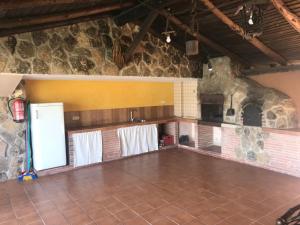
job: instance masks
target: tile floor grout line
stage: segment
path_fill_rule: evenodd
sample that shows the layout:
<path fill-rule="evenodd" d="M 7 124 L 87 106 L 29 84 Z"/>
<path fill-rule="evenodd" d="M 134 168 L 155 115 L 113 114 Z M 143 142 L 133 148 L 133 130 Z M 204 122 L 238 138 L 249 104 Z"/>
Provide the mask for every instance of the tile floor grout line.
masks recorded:
<path fill-rule="evenodd" d="M 42 217 L 42 213 L 51 211 L 52 207 L 59 207 L 58 212 L 62 216 L 61 221 L 68 223 L 60 208 L 75 209 L 67 212 L 67 215 L 73 215 L 81 209 L 82 218 L 74 218 L 77 222 L 85 220 L 89 224 L 98 221 L 96 218 L 110 217 L 116 221 L 120 221 L 114 213 L 114 209 L 128 209 L 134 212 L 129 214 L 124 211 L 120 218 L 135 218 L 132 222 L 150 223 L 143 215 L 143 211 L 168 210 L 160 211 L 165 222 L 170 221 L 170 223 L 179 224 L 175 221 L 188 221 L 194 219 L 201 222 L 201 213 L 209 212 L 206 216 L 215 215 L 220 218 L 219 224 L 231 217 L 228 221 L 249 221 L 249 225 L 260 224 L 265 221 L 274 221 L 278 215 L 288 207 L 295 204 L 300 200 L 297 187 L 300 183 L 298 179 L 265 172 L 260 174 L 260 170 L 247 168 L 230 163 L 225 164 L 221 161 L 202 160 L 186 154 L 173 151 L 172 153 L 147 156 L 118 163 L 113 163 L 108 167 L 96 167 L 58 175 L 54 175 L 45 179 L 39 179 L 36 184 L 21 185 L 13 183 L 5 184 L 5 194 L 3 199 L 0 195 L 0 209 L 10 213 L 11 220 L 18 220 L 16 216 L 31 215 L 29 208 L 22 214 L 22 206 L 28 206 L 33 205 L 32 212 L 36 211 L 41 223 L 45 224 L 52 221 L 51 218 Z M 112 211 L 108 210 L 110 200 L 117 203 Z M 153 207 L 147 203 L 153 197 L 158 199 L 153 201 Z M 179 208 L 182 215 L 171 214 Z M 153 219 L 159 217 L 149 214 Z M 281 181 L 275 188 L 271 187 Z M 227 180 L 232 182 L 227 185 Z M 226 208 L 226 212 L 220 208 Z M 106 212 L 101 213 L 98 209 Z M 168 205 L 173 207 L 168 209 Z"/>
<path fill-rule="evenodd" d="M 23 187 L 24 189 L 24 191 L 27 197 L 30 201 L 36 211 L 36 212 L 40 218 L 43 224 L 46 225 L 45 221 L 44 220 L 40 214 L 38 209 L 37 208 L 29 195 L 29 194 L 26 189 L 27 188 Z M 36 182 L 40 185 L 38 181 Z"/>
<path fill-rule="evenodd" d="M 74 203 L 76 205 L 83 211 L 86 212 L 77 202 L 77 200 L 76 202 L 73 198 L 72 200 L 72 196 L 68 193 L 67 194 Z M 90 218 L 92 222 L 88 224 L 90 224 L 93 222 L 97 222 L 92 218 L 86 213 L 85 213 L 87 217 L 88 215 L 89 220 Z M 63 216 L 65 217 L 64 213 Z M 66 220 L 68 221 L 67 217 Z"/>
<path fill-rule="evenodd" d="M 75 201 L 75 204 L 77 204 L 79 208 L 85 212 L 88 212 L 84 209 L 79 205 L 78 205 L 77 201 L 74 200 L 72 195 L 71 195 L 68 193 L 66 194 L 71 196 L 68 196 L 71 198 L 74 203 Z M 121 222 L 116 216 L 104 207 L 104 209 L 108 211 L 108 213 L 114 217 L 116 219 Z M 87 216 L 92 220 L 91 224 L 93 222 L 97 223 L 97 221 L 92 218 L 87 214 Z"/>
<path fill-rule="evenodd" d="M 140 218 L 142 219 L 147 223 L 151 225 L 151 223 L 150 223 L 146 220 L 139 214 L 130 208 L 129 205 L 127 205 L 127 204 L 123 202 L 115 196 L 112 196 L 115 198 L 123 204 L 126 205 L 130 210 L 134 212 L 134 214 L 135 214 Z"/>
<path fill-rule="evenodd" d="M 66 222 L 68 222 L 68 224 L 70 224 L 68 220 L 63 213 L 59 210 L 58 209 L 58 213 L 63 217 Z M 53 202 L 53 200 L 49 199 L 48 201 L 52 203 L 52 204 L 56 206 L 56 204 L 57 203 Z M 41 186 L 43 185 L 38 182 L 41 187 L 43 187 Z M 49 194 L 48 190 L 47 192 L 46 190 L 45 192 Z"/>
<path fill-rule="evenodd" d="M 157 185 L 150 182 L 146 181 L 143 179 L 125 170 L 120 169 L 123 171 L 128 174 L 137 178 L 140 180 L 141 180 L 146 183 L 148 183 L 153 186 L 161 190 L 170 194 L 173 194 L 169 192 L 162 188 L 157 186 Z M 189 214 L 195 218 L 195 219 L 199 219 L 196 217 L 195 217 L 189 213 Z M 169 205 L 171 203 L 167 201 Z M 182 210 L 185 212 L 186 212 L 186 210 Z M 181 209 L 179 208 L 175 206 L 176 208 Z M 212 194 L 216 195 L 213 193 L 212 193 Z M 218 196 L 221 197 L 223 196 Z M 177 224 L 176 221 L 175 223 Z"/>

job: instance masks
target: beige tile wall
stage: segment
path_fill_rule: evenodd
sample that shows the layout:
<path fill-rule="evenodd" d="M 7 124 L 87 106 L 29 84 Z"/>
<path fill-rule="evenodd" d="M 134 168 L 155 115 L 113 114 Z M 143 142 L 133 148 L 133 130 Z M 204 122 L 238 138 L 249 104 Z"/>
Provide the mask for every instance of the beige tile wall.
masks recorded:
<path fill-rule="evenodd" d="M 183 115 L 182 108 L 182 82 L 180 81 L 178 81 L 174 83 L 174 115 L 180 117 L 184 116 Z"/>
<path fill-rule="evenodd" d="M 188 118 L 200 118 L 199 106 L 198 101 L 198 90 L 197 92 L 198 83 L 197 79 L 192 79 L 194 80 L 188 79 L 190 80 L 186 80 L 175 82 L 174 85 L 174 112 L 175 116 L 183 117 Z"/>

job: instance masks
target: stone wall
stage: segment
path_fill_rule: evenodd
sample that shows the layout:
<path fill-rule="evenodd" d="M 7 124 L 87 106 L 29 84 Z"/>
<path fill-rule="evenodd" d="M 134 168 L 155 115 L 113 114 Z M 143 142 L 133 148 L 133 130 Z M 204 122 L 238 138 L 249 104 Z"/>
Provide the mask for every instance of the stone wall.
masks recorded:
<path fill-rule="evenodd" d="M 221 57 L 219 58 L 210 59 L 213 67 L 213 71 L 209 71 L 206 64 L 204 65 L 203 72 L 203 79 L 199 80 L 198 91 L 199 94 L 203 93 L 208 94 L 223 94 L 225 98 L 224 109 L 224 121 L 230 123 L 242 125 L 243 124 L 242 117 L 243 106 L 248 102 L 254 101 L 260 103 L 262 107 L 262 121 L 263 127 L 286 129 L 287 128 L 294 128 L 298 127 L 296 108 L 291 98 L 283 93 L 273 89 L 264 87 L 256 82 L 240 75 L 238 65 L 231 62 L 228 57 Z M 227 109 L 230 108 L 230 95 L 233 94 L 233 107 L 235 110 L 235 116 L 226 116 Z"/>
<path fill-rule="evenodd" d="M 291 175 L 300 177 L 300 137 L 299 132 L 286 130 L 273 130 L 275 129 L 244 126 L 224 124 L 222 124 L 222 151 L 219 157 L 244 163 Z"/>
<path fill-rule="evenodd" d="M 116 26 L 112 20 L 110 18 L 87 22 L 29 33 L 25 33 L 9 37 L 0 38 L 0 72 L 7 72 L 27 74 L 75 74 L 98 75 L 145 76 L 187 77 L 192 75 L 192 70 L 188 59 L 180 52 L 168 44 L 149 34 L 147 34 L 139 46 L 130 63 L 119 68 L 113 59 L 113 47 L 119 46 L 124 56 L 124 54 L 133 40 L 133 38 L 139 31 L 139 27 L 132 24 L 127 24 L 121 27 Z"/>
<path fill-rule="evenodd" d="M 0 98 L 0 181 L 4 181 L 11 178 L 15 178 L 19 172 L 24 170 L 25 156 L 25 125 L 22 123 L 15 123 L 12 119 L 7 106 L 8 98 Z M 15 93 L 18 93 L 18 97 L 24 94 L 22 84 L 20 84 Z"/>
<path fill-rule="evenodd" d="M 236 158 L 240 161 L 246 161 L 253 162 L 264 165 L 269 162 L 269 157 L 268 152 L 265 151 L 264 146 L 265 139 L 269 138 L 268 137 L 267 133 L 263 132 L 263 128 L 259 127 L 242 126 L 238 126 L 235 130 L 236 135 L 237 135 L 240 140 L 240 145 L 235 146 L 235 150 Z"/>
<path fill-rule="evenodd" d="M 121 69 L 113 60 L 113 50 L 117 43 L 123 54 L 124 54 L 132 42 L 134 37 L 139 31 L 139 27 L 132 24 L 127 24 L 121 27 L 116 26 L 112 19 L 103 19 L 29 33 L 20 34 L 13 36 L 0 38 L 0 72 L 28 74 L 61 74 L 104 75 L 137 76 L 191 77 L 195 70 L 195 66 L 191 66 L 190 62 L 184 55 L 174 48 L 151 35 L 147 34 L 139 46 L 131 61 Z M 25 135 L 24 124 L 18 124 L 13 121 L 8 111 L 7 104 L 8 98 L 0 98 L 0 181 L 16 178 L 18 172 L 24 170 L 25 154 Z"/>

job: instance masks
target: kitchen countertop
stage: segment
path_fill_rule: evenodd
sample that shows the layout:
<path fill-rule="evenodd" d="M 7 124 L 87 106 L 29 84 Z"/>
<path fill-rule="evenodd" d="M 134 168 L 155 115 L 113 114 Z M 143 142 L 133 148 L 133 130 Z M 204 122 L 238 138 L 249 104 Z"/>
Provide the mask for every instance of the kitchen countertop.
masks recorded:
<path fill-rule="evenodd" d="M 212 126 L 217 127 L 221 127 L 222 123 L 220 122 L 210 122 L 199 120 L 198 121 L 198 125 Z"/>
<path fill-rule="evenodd" d="M 68 134 L 85 132 L 101 130 L 107 130 L 118 129 L 118 128 L 134 126 L 152 124 L 159 124 L 178 121 L 178 118 L 174 117 L 169 117 L 171 118 L 165 118 L 150 120 L 148 120 L 144 122 L 126 122 L 107 124 L 91 126 L 84 126 L 72 128 L 68 128 L 66 129 Z"/>
<path fill-rule="evenodd" d="M 241 126 L 241 125 L 225 123 L 209 122 L 196 119 L 192 118 L 170 117 L 169 118 L 165 118 L 150 120 L 148 120 L 144 122 L 126 122 L 107 124 L 91 126 L 84 126 L 72 128 L 67 128 L 66 130 L 68 134 L 85 132 L 101 130 L 103 131 L 106 130 L 118 129 L 118 128 L 134 126 L 152 124 L 159 124 L 171 122 L 179 122 L 177 121 L 196 123 L 200 125 L 219 127 L 232 127 Z M 265 128 L 261 128 L 266 132 L 291 135 L 300 135 L 300 128 L 291 129 L 287 129 Z"/>
<path fill-rule="evenodd" d="M 262 127 L 262 131 L 270 133 L 282 134 L 289 135 L 300 136 L 300 128 L 283 129 L 273 128 Z M 240 125 L 236 124 L 232 124 L 222 123 L 222 127 L 232 128 L 234 129 L 238 127 L 243 127 Z"/>
<path fill-rule="evenodd" d="M 263 131 L 271 133 L 283 134 L 290 135 L 300 136 L 300 128 L 284 129 L 268 128 L 263 128 L 262 127 Z"/>

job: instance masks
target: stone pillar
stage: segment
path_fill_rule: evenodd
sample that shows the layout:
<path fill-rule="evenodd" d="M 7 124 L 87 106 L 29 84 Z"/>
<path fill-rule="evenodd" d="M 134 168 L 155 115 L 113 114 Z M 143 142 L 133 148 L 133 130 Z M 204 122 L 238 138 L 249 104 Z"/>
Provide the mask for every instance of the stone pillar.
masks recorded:
<path fill-rule="evenodd" d="M 8 98 L 1 97 L 0 100 L 0 181 L 4 181 L 8 179 L 16 178 L 19 172 L 24 170 L 25 156 L 25 123 L 19 124 L 14 122 L 9 112 L 7 104 Z"/>

